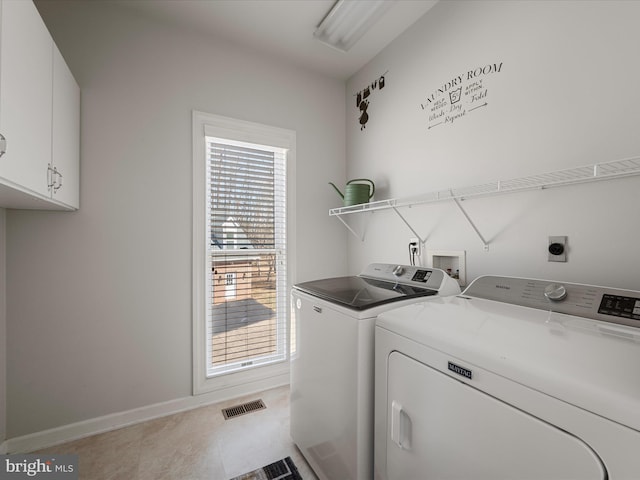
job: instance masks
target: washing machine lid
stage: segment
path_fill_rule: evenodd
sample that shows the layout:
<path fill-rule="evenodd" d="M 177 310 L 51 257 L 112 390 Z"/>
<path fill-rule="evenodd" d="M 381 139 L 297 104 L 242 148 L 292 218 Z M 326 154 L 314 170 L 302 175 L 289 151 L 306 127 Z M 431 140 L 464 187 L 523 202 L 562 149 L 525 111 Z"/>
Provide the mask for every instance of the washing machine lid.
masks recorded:
<path fill-rule="evenodd" d="M 358 276 L 345 276 L 311 281 L 298 284 L 293 288 L 350 309 L 360 311 L 406 299 L 436 295 L 439 291 L 431 289 L 389 281 Z"/>
<path fill-rule="evenodd" d="M 443 369 L 473 386 L 473 367 L 479 367 L 598 415 L 640 431 L 640 328 L 602 320 L 602 318 L 634 322 L 633 307 L 629 318 L 630 299 L 640 299 L 640 292 L 581 285 L 564 284 L 568 293 L 562 301 L 543 300 L 545 286 L 556 282 L 491 277 L 483 280 L 482 288 L 469 288 L 461 295 L 454 297 L 440 297 L 433 301 L 404 306 L 381 314 L 376 321 L 378 326 L 450 355 L 454 365 L 463 365 L 468 371 L 456 372 L 444 364 Z M 472 378 L 459 377 L 465 374 Z"/>

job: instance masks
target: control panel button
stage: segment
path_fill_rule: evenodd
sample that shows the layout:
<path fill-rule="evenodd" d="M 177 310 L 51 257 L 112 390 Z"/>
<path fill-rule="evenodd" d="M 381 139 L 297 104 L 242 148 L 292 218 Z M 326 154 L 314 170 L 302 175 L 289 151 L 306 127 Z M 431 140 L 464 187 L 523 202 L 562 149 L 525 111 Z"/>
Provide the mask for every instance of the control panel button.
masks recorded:
<path fill-rule="evenodd" d="M 544 295 L 548 300 L 556 302 L 564 300 L 567 296 L 567 292 L 565 286 L 561 284 L 554 283 L 546 286 L 544 290 Z"/>
<path fill-rule="evenodd" d="M 393 274 L 396 276 L 401 276 L 404 272 L 405 270 L 403 266 L 401 265 L 397 265 L 393 270 Z"/>

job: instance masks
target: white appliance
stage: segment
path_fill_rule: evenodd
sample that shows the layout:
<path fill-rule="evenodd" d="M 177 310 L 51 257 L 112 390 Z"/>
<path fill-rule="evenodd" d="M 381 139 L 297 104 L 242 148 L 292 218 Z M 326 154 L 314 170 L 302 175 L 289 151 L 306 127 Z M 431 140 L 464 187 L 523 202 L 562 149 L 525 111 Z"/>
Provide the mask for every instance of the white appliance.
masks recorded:
<path fill-rule="evenodd" d="M 373 376 L 375 319 L 378 314 L 401 305 L 419 301 L 439 295 L 453 295 L 461 292 L 457 282 L 440 269 L 384 264 L 370 264 L 360 275 L 319 280 L 298 284 L 292 289 L 292 300 L 295 313 L 295 349 L 292 353 L 291 370 L 290 420 L 292 437 L 312 468 L 321 480 L 371 480 L 373 468 Z"/>
<path fill-rule="evenodd" d="M 539 280 L 486 276 L 478 278 L 460 295 L 407 306 L 381 314 L 377 320 L 375 348 L 375 479 L 570 480 L 632 480 L 640 477 L 640 292 L 574 284 L 562 284 Z"/>

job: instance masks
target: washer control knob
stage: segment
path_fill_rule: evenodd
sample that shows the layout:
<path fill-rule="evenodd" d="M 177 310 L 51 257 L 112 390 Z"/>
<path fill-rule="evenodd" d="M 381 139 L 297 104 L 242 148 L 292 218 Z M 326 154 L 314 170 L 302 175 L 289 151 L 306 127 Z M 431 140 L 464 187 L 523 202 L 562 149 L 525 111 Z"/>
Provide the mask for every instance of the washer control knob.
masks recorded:
<path fill-rule="evenodd" d="M 405 271 L 404 267 L 401 265 L 397 265 L 393 270 L 393 274 L 398 277 L 402 275 Z"/>
<path fill-rule="evenodd" d="M 554 302 L 558 302 L 563 300 L 567 297 L 567 292 L 565 286 L 561 284 L 554 283 L 546 286 L 544 293 L 545 297 L 549 300 Z"/>

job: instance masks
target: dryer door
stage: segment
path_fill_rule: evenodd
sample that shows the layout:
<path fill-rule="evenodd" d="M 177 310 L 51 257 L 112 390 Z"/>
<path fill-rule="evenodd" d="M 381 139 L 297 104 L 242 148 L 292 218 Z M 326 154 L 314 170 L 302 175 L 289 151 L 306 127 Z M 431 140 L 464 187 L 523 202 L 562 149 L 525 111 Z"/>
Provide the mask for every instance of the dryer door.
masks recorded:
<path fill-rule="evenodd" d="M 607 478 L 604 466 L 592 449 L 579 439 L 545 422 L 513 407 L 398 352 L 393 352 L 388 359 L 387 434 L 387 479 L 415 479 L 534 480 L 558 479 L 599 480 Z"/>

